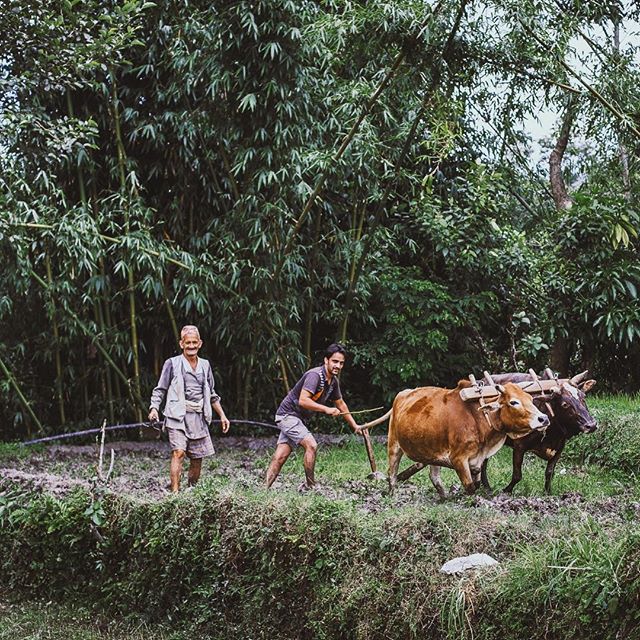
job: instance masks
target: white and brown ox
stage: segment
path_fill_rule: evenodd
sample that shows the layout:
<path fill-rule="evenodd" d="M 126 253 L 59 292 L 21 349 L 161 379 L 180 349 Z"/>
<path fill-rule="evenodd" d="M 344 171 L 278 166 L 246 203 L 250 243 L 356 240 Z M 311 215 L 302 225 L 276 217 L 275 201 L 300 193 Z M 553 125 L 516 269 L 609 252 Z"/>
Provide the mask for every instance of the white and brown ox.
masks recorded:
<path fill-rule="evenodd" d="M 502 447 L 507 437 L 517 437 L 548 426 L 550 419 L 535 406 L 530 395 L 513 383 L 495 386 L 499 393 L 495 401 L 482 407 L 478 402 L 462 401 L 459 390 L 472 384 L 462 379 L 455 389 L 424 387 L 402 391 L 395 398 L 391 412 L 388 435 L 389 487 L 392 493 L 397 482 L 399 463 L 404 453 L 417 464 L 410 468 L 414 472 L 427 465 L 433 465 L 429 476 L 441 497 L 446 496 L 440 477 L 440 466 L 455 469 L 467 493 L 473 493 L 479 486 L 482 463 Z"/>

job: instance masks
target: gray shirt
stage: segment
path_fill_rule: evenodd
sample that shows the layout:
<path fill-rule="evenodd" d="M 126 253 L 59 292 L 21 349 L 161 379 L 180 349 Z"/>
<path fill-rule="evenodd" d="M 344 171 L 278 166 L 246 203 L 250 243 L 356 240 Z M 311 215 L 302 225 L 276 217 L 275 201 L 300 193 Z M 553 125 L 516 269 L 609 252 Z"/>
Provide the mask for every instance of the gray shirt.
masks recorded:
<path fill-rule="evenodd" d="M 314 412 L 303 409 L 299 404 L 300 395 L 303 389 L 309 391 L 313 400 L 320 404 L 327 405 L 331 401 L 340 400 L 342 397 L 338 378 L 334 375 L 329 383 L 327 380 L 327 374 L 324 365 L 310 369 L 302 376 L 282 401 L 276 412 L 276 416 L 291 415 L 296 416 L 302 420 L 307 420 Z"/>

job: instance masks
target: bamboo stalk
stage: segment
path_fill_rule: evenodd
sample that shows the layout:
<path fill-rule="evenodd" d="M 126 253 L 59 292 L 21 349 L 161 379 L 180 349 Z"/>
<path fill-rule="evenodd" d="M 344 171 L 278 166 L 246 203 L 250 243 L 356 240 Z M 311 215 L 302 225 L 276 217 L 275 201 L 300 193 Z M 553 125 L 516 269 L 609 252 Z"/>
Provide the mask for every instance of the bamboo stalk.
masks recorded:
<path fill-rule="evenodd" d="M 351 263 L 349 277 L 349 284 L 347 294 L 347 301 L 345 305 L 338 341 L 342 343 L 346 342 L 348 321 L 350 313 L 351 304 L 355 290 L 356 279 L 359 274 L 357 267 L 359 263 L 354 254 Z M 362 237 L 363 230 L 366 213 L 366 204 L 363 202 L 362 210 L 355 232 L 354 244 L 359 243 Z M 355 228 L 355 219 L 354 226 Z"/>
<path fill-rule="evenodd" d="M 103 256 L 98 259 L 99 270 L 100 276 L 105 284 L 101 289 L 97 299 L 94 304 L 95 313 L 100 331 L 100 336 L 103 341 L 107 339 L 107 321 L 110 327 L 109 299 L 106 287 L 107 280 Z M 107 409 L 111 424 L 115 423 L 114 416 L 114 391 L 110 367 L 103 366 L 103 379 L 104 383 L 103 392 L 103 397 L 106 397 Z M 98 220 L 98 195 L 94 176 L 92 183 L 91 206 L 93 212 L 94 220 Z M 118 398 L 120 398 L 119 389 L 118 390 Z"/>
<path fill-rule="evenodd" d="M 0 368 L 11 385 L 14 389 L 21 403 L 27 411 L 29 415 L 36 425 L 39 431 L 43 430 L 42 424 L 37 417 L 34 412 L 11 372 L 5 364 L 0 356 Z"/>
<path fill-rule="evenodd" d="M 53 282 L 51 263 L 49 254 L 45 252 L 45 265 L 49 287 L 47 294 L 51 308 L 51 317 L 53 338 L 54 358 L 56 373 L 55 385 L 58 404 L 60 423 L 63 426 L 66 422 L 63 393 L 62 388 L 62 380 L 63 376 L 60 349 L 60 340 L 56 306 L 55 301 L 51 293 L 51 289 Z"/>
<path fill-rule="evenodd" d="M 110 300 L 105 286 L 102 295 L 102 303 L 100 306 L 101 315 L 103 318 L 103 323 L 101 326 L 101 335 L 103 340 L 106 340 L 108 335 L 108 329 L 113 328 L 113 321 L 111 313 Z M 112 380 L 111 373 L 111 369 L 107 369 L 109 376 L 108 378 L 109 382 L 112 386 L 112 398 L 116 399 L 120 401 L 122 397 L 122 393 L 120 385 L 120 380 L 117 374 Z M 106 270 L 104 260 L 100 258 L 100 268 L 101 276 L 106 280 Z"/>
<path fill-rule="evenodd" d="M 313 287 L 309 286 L 305 324 L 304 352 L 308 367 L 310 367 L 312 358 L 311 347 L 313 327 L 313 316 L 314 302 Z M 315 276 L 317 255 L 321 230 L 322 216 L 321 211 L 316 218 L 316 226 L 314 232 L 314 240 L 309 267 L 307 270 L 310 280 L 310 285 L 315 281 L 312 280 Z"/>
<path fill-rule="evenodd" d="M 279 357 L 278 360 L 280 366 L 282 379 L 285 395 L 289 393 L 290 389 L 286 368 L 282 357 Z"/>
<path fill-rule="evenodd" d="M 118 166 L 121 191 L 126 200 L 125 213 L 125 234 L 128 235 L 130 228 L 130 196 L 127 190 L 126 177 L 125 173 L 126 155 L 122 136 L 120 118 L 118 106 L 118 98 L 116 80 L 113 71 L 110 72 L 111 84 L 112 115 L 115 133 Z M 127 276 L 130 331 L 130 343 L 132 354 L 133 376 L 132 383 L 134 396 L 140 397 L 140 375 L 138 334 L 137 327 L 137 313 L 135 295 L 136 284 L 132 265 L 127 263 Z M 137 421 L 142 421 L 142 414 L 140 407 L 135 406 Z M 137 197 L 137 191 L 134 184 L 133 192 Z M 129 261 L 133 258 L 129 255 Z"/>
<path fill-rule="evenodd" d="M 114 424 L 113 399 L 113 393 L 110 370 L 106 366 L 103 370 L 103 397 L 106 397 L 107 407 L 110 424 Z M 100 330 L 100 334 L 102 337 L 106 337 L 106 330 L 103 311 L 99 298 L 94 305 L 94 310 Z"/>
<path fill-rule="evenodd" d="M 78 162 L 77 167 L 78 184 L 80 195 L 81 201 L 86 207 L 87 200 L 82 168 Z M 66 97 L 68 113 L 71 118 L 75 118 L 72 100 L 70 91 L 68 88 L 66 92 Z"/>
<path fill-rule="evenodd" d="M 252 375 L 258 337 L 258 332 L 256 331 L 253 335 L 250 348 L 248 365 L 246 371 L 243 399 L 242 417 L 246 419 L 249 414 L 249 401 L 251 396 L 252 386 Z"/>
<path fill-rule="evenodd" d="M 141 397 L 140 378 L 139 352 L 135 297 L 135 286 L 133 274 L 133 270 L 129 267 L 128 271 L 129 297 L 129 316 L 130 320 L 132 356 L 134 373 L 132 383 L 135 397 Z M 141 422 L 143 416 L 139 407 L 136 407 L 136 419 Z"/>
<path fill-rule="evenodd" d="M 171 302 L 169 298 L 165 282 L 160 273 L 160 278 L 163 294 L 165 304 L 176 343 L 179 343 L 180 339 L 180 334 L 178 328 L 177 323 Z"/>

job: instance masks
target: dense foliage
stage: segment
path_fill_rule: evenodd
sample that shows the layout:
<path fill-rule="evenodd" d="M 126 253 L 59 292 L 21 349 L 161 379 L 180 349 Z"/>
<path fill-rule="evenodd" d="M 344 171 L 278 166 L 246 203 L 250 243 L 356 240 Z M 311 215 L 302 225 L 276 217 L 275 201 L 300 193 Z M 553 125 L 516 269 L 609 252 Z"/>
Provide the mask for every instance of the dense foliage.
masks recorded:
<path fill-rule="evenodd" d="M 640 272 L 637 267 L 638 64 L 633 38 L 620 42 L 610 34 L 632 29 L 638 9 L 630 2 L 568 3 L 498 0 L 478 6 L 465 0 L 360 2 L 295 0 L 222 1 L 140 0 L 19 2 L 4 0 L 0 38 L 0 256 L 0 418 L 5 439 L 107 417 L 111 423 L 141 417 L 162 360 L 175 352 L 179 325 L 197 323 L 205 339 L 204 355 L 212 359 L 225 409 L 231 415 L 269 416 L 283 393 L 326 344 L 337 338 L 346 342 L 355 357 L 344 381 L 353 404 L 374 402 L 412 384 L 450 384 L 471 372 L 551 364 L 561 371 L 587 365 L 612 388 L 640 387 Z M 571 209 L 559 210 L 548 191 L 548 169 L 534 166 L 525 122 L 545 109 L 561 114 L 569 94 L 575 95 L 577 113 L 564 173 L 574 201 Z"/>

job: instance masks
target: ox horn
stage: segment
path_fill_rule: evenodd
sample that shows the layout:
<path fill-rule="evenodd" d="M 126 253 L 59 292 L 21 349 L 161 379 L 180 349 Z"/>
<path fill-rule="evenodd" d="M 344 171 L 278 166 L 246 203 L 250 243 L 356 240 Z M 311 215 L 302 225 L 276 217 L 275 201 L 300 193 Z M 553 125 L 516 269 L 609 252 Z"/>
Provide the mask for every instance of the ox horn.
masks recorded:
<path fill-rule="evenodd" d="M 571 378 L 569 382 L 575 386 L 576 386 L 581 382 L 586 379 L 586 378 L 588 374 L 588 370 L 586 370 L 581 373 Z"/>

